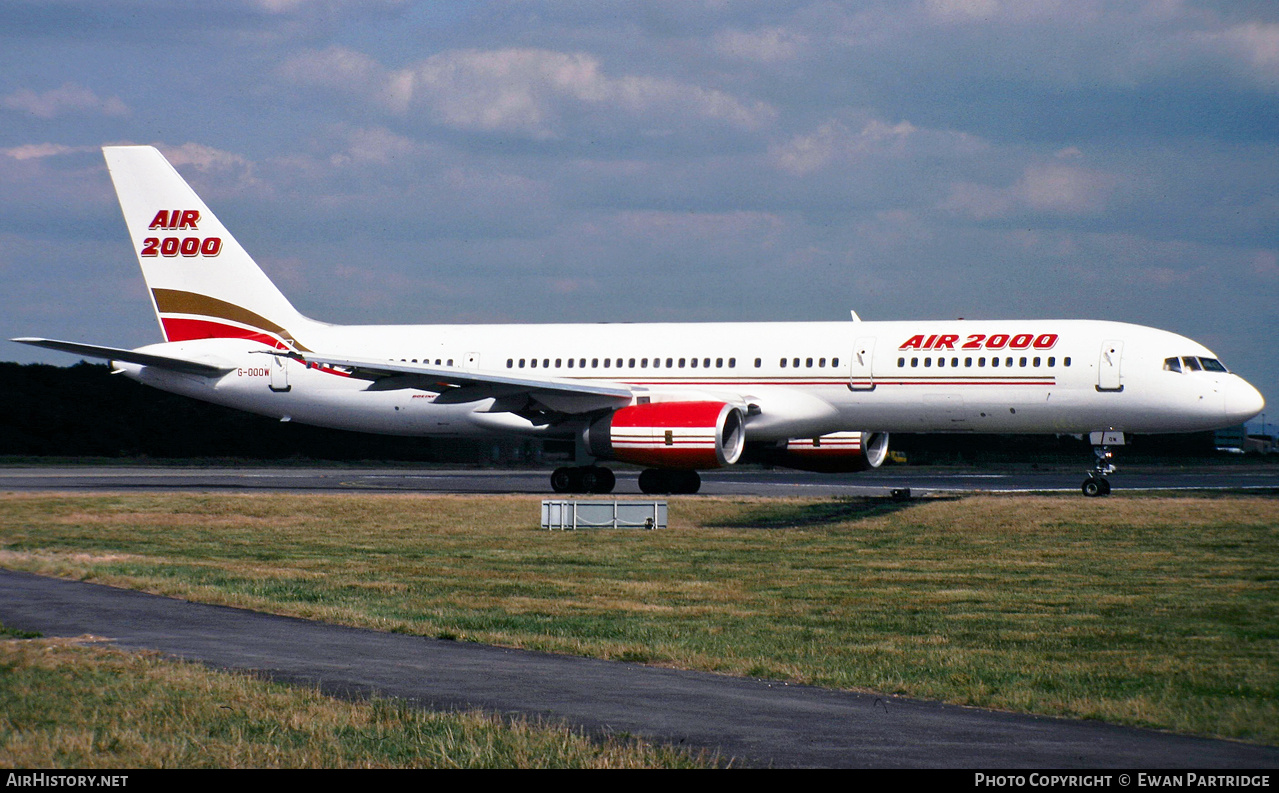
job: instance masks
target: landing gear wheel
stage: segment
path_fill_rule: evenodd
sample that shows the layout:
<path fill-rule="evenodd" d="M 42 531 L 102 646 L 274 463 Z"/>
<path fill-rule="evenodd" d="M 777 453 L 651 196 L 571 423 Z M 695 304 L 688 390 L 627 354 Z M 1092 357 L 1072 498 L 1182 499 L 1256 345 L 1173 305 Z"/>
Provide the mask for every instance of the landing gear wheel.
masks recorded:
<path fill-rule="evenodd" d="M 576 478 L 573 473 L 573 469 L 566 467 L 559 467 L 553 472 L 550 478 L 552 490 L 557 493 L 568 493 L 575 492 L 573 485 Z"/>
<path fill-rule="evenodd" d="M 1081 489 L 1084 495 L 1090 497 L 1097 497 L 1110 495 L 1111 487 L 1107 479 L 1096 476 L 1089 476 L 1083 483 Z"/>
<path fill-rule="evenodd" d="M 590 492 L 598 494 L 605 494 L 613 492 L 616 482 L 616 478 L 614 474 L 610 469 L 603 467 L 595 467 L 592 469 L 595 473 L 595 482 Z"/>
<path fill-rule="evenodd" d="M 640 475 L 638 479 L 638 483 L 642 492 L 648 494 L 662 494 L 670 492 L 667 482 L 666 472 L 659 469 L 645 469 Z"/>
<path fill-rule="evenodd" d="M 560 467 L 553 472 L 550 478 L 551 489 L 557 493 L 568 493 L 581 494 L 585 493 L 606 494 L 612 492 L 616 482 L 615 476 L 610 469 L 597 466 L 583 466 L 581 467 Z"/>

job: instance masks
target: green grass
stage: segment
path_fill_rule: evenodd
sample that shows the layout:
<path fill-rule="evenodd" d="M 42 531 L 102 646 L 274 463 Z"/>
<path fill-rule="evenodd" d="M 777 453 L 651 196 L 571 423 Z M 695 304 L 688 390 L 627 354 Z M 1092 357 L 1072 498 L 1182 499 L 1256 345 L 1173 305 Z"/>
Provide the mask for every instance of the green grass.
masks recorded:
<path fill-rule="evenodd" d="M 347 701 L 327 697 L 313 690 L 269 683 L 248 675 L 213 671 L 197 664 L 165 660 L 153 653 L 129 653 L 84 641 L 47 639 L 31 641 L 0 640 L 0 767 L 23 768 L 296 768 L 373 767 L 670 768 L 714 766 L 717 758 L 646 744 L 625 736 L 589 737 L 560 724 L 501 718 L 476 711 L 453 713 L 427 712 L 393 700 Z"/>
<path fill-rule="evenodd" d="M 929 698 L 970 705 L 1085 718 L 1279 744 L 1279 500 L 1263 497 L 979 497 L 911 502 L 693 498 L 671 500 L 671 530 L 544 532 L 537 529 L 538 499 L 529 497 L 213 495 L 17 495 L 0 502 L 0 565 L 197 599 L 400 632 Z"/>

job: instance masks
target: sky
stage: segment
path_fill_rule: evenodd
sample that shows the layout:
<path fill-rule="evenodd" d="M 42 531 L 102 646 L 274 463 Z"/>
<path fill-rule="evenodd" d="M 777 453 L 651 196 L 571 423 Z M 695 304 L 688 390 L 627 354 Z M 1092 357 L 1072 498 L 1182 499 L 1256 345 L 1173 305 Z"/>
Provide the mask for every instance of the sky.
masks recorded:
<path fill-rule="evenodd" d="M 158 145 L 303 314 L 335 323 L 795 320 L 883 319 L 1090 318 L 1147 324 L 1192 337 L 1261 389 L 1279 420 L 1279 359 L 1269 347 L 1279 329 L 1279 4 L 1263 2 L 1024 0 L 533 2 L 402 2 L 395 0 L 221 0 L 217 3 L 138 0 L 0 0 L 0 332 L 132 347 L 161 340 L 99 149 L 104 144 Z M 70 364 L 69 356 L 1 341 L 0 360 Z"/>

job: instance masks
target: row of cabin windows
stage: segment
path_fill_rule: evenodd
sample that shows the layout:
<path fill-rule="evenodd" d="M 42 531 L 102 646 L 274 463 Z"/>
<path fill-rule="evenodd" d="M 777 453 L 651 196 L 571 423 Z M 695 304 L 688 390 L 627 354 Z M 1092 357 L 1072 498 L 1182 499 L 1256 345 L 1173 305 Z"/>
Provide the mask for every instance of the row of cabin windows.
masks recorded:
<path fill-rule="evenodd" d="M 445 365 L 450 367 L 454 365 L 453 359 L 447 359 L 446 363 L 442 363 L 442 359 L 434 359 L 434 365 Z M 400 362 L 406 362 L 419 363 L 418 359 L 409 359 L 401 358 Z M 432 364 L 431 359 L 427 358 L 422 358 L 421 364 L 428 365 Z"/>
<path fill-rule="evenodd" d="M 1032 358 L 1025 357 L 1015 358 L 1010 356 L 1002 360 L 1005 367 L 1028 367 L 1041 367 L 1044 360 L 1037 356 Z M 963 367 L 970 368 L 975 364 L 978 368 L 987 366 L 987 359 L 983 357 L 974 358 L 966 356 L 963 360 Z M 960 368 L 960 357 L 951 357 L 949 366 L 953 368 Z M 921 359 L 913 356 L 909 361 L 909 366 L 913 368 L 920 366 Z M 1048 356 L 1046 363 L 1048 367 L 1053 368 L 1057 366 L 1057 358 Z M 936 360 L 936 366 L 940 368 L 947 366 L 947 359 L 939 356 Z M 992 357 L 989 364 L 993 368 L 1001 366 L 1001 359 L 997 357 Z M 927 357 L 922 359 L 922 365 L 926 368 L 933 366 L 933 358 Z M 897 362 L 898 368 L 905 368 L 907 364 L 907 358 L 900 357 Z M 1071 357 L 1064 357 L 1062 361 L 1063 366 L 1067 367 L 1071 366 Z"/>
<path fill-rule="evenodd" d="M 803 359 L 803 368 L 825 368 L 827 365 L 827 358 L 821 358 L 815 359 L 810 357 Z M 784 357 L 779 360 L 779 368 L 787 368 L 788 364 L 792 368 L 801 368 L 801 358 L 797 357 L 789 359 Z M 839 366 L 839 358 L 832 358 L 830 361 L 830 367 L 835 368 Z M 757 358 L 755 361 L 755 367 L 760 369 L 761 363 L 761 359 Z"/>
<path fill-rule="evenodd" d="M 588 368 L 587 358 L 571 359 L 555 358 L 552 366 L 552 359 L 547 358 L 539 359 L 519 359 L 507 358 L 506 368 L 540 368 Z M 721 357 L 713 359 L 707 358 L 665 358 L 665 368 L 723 368 L 736 368 L 736 359 L 731 357 L 726 359 Z M 589 368 L 637 368 L 649 368 L 650 358 L 615 358 L 591 358 L 589 362 Z M 663 359 L 654 357 L 651 361 L 653 368 L 663 368 Z"/>

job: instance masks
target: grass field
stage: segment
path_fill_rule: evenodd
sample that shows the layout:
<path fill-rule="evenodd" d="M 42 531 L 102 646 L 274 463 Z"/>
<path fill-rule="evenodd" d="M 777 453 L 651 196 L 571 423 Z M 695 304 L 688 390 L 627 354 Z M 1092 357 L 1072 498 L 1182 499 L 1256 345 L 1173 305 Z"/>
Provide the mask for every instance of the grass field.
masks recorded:
<path fill-rule="evenodd" d="M 562 725 L 501 718 L 479 712 L 433 713 L 392 701 L 343 701 L 307 689 L 269 683 L 247 675 L 214 671 L 197 664 L 166 660 L 153 653 L 128 653 L 93 642 L 30 638 L 0 642 L 0 768 L 320 768 L 394 767 L 472 768 L 671 768 L 712 766 L 717 759 L 615 736 L 591 738 Z"/>
<path fill-rule="evenodd" d="M 546 532 L 538 530 L 539 498 L 372 495 L 22 495 L 0 501 L 0 565 L 249 608 L 394 631 L 905 695 L 1018 711 L 1088 718 L 1274 744 L 1279 733 L 1279 499 L 1244 496 L 1209 498 L 1124 495 L 1094 501 L 1071 496 L 995 496 L 906 502 L 705 498 L 671 499 L 671 529 Z"/>

